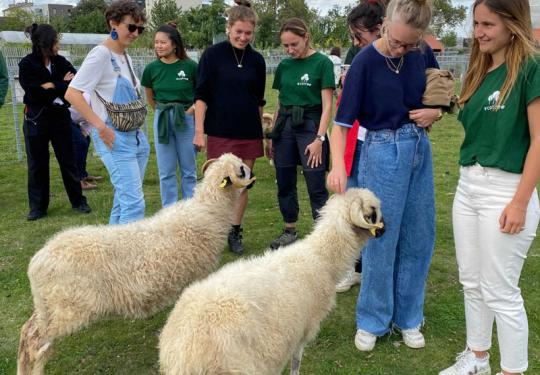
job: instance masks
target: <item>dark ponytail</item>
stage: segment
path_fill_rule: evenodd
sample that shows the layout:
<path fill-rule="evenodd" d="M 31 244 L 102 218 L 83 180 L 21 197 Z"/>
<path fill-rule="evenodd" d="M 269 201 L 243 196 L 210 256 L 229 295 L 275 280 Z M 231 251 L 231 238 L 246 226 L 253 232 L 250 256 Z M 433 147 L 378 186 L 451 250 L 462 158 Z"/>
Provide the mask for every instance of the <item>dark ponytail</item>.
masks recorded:
<path fill-rule="evenodd" d="M 33 23 L 33 24 L 25 28 L 25 33 L 30 39 L 32 43 L 32 52 L 37 55 L 41 58 L 51 58 L 54 54 L 53 49 L 54 45 L 58 42 L 58 34 L 56 30 L 50 25 L 46 24 L 39 24 Z"/>

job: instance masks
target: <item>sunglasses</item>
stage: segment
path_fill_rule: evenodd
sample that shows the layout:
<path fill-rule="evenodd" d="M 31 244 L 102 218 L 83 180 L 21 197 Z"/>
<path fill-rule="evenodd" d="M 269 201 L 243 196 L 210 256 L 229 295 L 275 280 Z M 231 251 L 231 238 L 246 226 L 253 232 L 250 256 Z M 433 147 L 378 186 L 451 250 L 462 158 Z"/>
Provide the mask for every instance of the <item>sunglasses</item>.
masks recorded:
<path fill-rule="evenodd" d="M 135 24 L 132 24 L 123 22 L 126 26 L 127 24 L 127 28 L 130 33 L 133 33 L 137 30 L 139 35 L 143 33 L 145 29 L 145 27 L 143 26 L 139 26 Z"/>

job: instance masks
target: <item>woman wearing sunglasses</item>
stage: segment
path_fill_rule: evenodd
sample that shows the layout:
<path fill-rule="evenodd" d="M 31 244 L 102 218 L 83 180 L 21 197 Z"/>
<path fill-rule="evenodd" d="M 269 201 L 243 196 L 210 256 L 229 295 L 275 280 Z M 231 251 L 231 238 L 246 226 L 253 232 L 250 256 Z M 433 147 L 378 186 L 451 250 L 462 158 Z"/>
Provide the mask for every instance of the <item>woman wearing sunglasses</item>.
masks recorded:
<path fill-rule="evenodd" d="M 435 233 L 435 210 L 431 147 L 425 129 L 439 117 L 440 110 L 424 108 L 422 98 L 426 84 L 425 68 L 439 67 L 428 45 L 419 50 L 423 34 L 430 23 L 432 9 L 428 0 L 392 0 L 388 5 L 381 37 L 361 51 L 355 58 L 348 72 L 331 137 L 332 169 L 327 178 L 329 188 L 338 193 L 344 192 L 348 183 L 344 160 L 345 143 L 348 131 L 357 119 L 361 126 L 358 137 L 359 161 L 355 166 L 357 178 L 356 186 L 371 189 L 381 200 L 386 232 L 381 238 L 370 240 L 362 252 L 362 284 L 356 310 L 357 331 L 354 344 L 360 351 L 372 351 L 378 337 L 385 335 L 393 326 L 401 330 L 405 344 L 412 348 L 425 347 L 425 341 L 420 329 L 424 318 L 423 311 L 425 284 L 434 247 Z"/>
<path fill-rule="evenodd" d="M 142 184 L 150 150 L 146 135 L 136 126 L 127 128 L 113 122 L 107 111 L 106 103 L 121 104 L 134 103 L 139 97 L 139 82 L 134 73 L 131 60 L 126 50 L 144 30 L 145 15 L 135 2 L 122 0 L 114 2 L 107 8 L 105 16 L 110 34 L 102 45 L 96 46 L 85 58 L 78 73 L 71 83 L 66 93 L 66 98 L 72 105 L 93 127 L 92 134 L 96 149 L 109 173 L 114 189 L 114 198 L 109 224 L 121 224 L 135 221 L 144 217 L 145 205 Z M 90 106 L 83 97 L 83 91 L 90 94 Z"/>

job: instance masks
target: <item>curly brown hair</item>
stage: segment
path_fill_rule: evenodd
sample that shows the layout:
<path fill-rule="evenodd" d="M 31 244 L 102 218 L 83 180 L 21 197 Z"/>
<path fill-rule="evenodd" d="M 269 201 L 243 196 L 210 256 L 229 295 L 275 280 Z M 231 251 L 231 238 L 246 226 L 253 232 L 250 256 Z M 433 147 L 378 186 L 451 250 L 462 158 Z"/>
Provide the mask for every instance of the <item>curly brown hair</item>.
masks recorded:
<path fill-rule="evenodd" d="M 109 31 L 111 30 L 110 21 L 114 21 L 116 23 L 120 23 L 125 16 L 131 16 L 135 22 L 146 22 L 146 16 L 143 10 L 140 9 L 138 5 L 134 1 L 128 0 L 119 0 L 111 3 L 106 10 L 105 15 L 106 19 L 107 27 Z"/>

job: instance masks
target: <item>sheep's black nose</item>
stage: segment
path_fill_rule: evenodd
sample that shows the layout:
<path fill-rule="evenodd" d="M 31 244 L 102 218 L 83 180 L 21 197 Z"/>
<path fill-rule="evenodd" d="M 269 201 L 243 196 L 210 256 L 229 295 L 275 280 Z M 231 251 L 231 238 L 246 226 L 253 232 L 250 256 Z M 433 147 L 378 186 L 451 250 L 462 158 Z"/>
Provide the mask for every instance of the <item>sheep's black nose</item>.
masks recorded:
<path fill-rule="evenodd" d="M 247 189 L 251 189 L 254 185 L 256 180 L 254 180 L 245 188 Z M 255 176 L 253 172 L 250 171 L 250 177 L 249 177 L 250 179 L 254 177 Z"/>
<path fill-rule="evenodd" d="M 375 231 L 375 236 L 376 238 L 380 237 L 384 234 L 385 230 L 384 220 L 381 217 L 381 222 L 384 226 L 381 228 L 377 228 Z"/>

